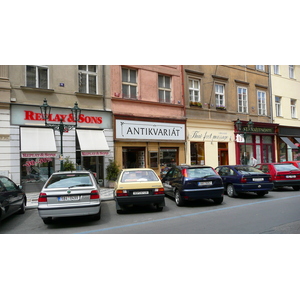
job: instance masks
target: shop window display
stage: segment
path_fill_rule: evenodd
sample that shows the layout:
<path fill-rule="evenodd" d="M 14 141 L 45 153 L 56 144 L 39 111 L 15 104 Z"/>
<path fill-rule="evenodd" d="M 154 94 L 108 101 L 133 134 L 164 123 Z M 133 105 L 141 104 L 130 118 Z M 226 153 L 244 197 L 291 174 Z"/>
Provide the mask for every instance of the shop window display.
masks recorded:
<path fill-rule="evenodd" d="M 178 148 L 160 148 L 160 159 L 161 177 L 162 177 L 170 170 L 172 166 L 174 166 L 178 165 Z"/>
<path fill-rule="evenodd" d="M 26 193 L 27 192 L 38 192 L 43 186 L 45 182 L 50 176 L 54 171 L 54 158 L 21 158 L 21 183 Z"/>

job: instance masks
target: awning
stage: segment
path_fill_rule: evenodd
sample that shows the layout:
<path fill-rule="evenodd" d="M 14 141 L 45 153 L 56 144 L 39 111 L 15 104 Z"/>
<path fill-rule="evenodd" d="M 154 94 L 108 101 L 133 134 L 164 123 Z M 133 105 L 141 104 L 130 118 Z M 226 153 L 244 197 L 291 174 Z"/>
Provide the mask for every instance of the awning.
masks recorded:
<path fill-rule="evenodd" d="M 52 128 L 39 128 L 25 127 L 21 127 L 21 158 L 29 158 L 42 157 L 40 158 L 54 157 L 56 156 L 57 150 L 55 141 L 54 132 Z"/>
<path fill-rule="evenodd" d="M 300 138 L 296 137 L 295 138 L 298 143 L 300 143 Z"/>
<path fill-rule="evenodd" d="M 76 131 L 80 146 L 82 156 L 104 156 L 109 154 L 109 147 L 107 143 L 106 138 L 103 131 L 101 130 L 83 130 L 77 129 Z"/>
<path fill-rule="evenodd" d="M 288 137 L 280 137 L 290 148 L 294 149 L 298 149 L 298 147 L 292 142 L 291 141 Z"/>

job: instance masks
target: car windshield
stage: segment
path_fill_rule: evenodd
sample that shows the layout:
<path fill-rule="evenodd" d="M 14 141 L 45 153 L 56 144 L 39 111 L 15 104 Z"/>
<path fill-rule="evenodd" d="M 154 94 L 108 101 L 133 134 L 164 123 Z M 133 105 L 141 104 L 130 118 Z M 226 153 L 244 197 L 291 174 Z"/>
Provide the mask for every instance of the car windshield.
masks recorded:
<path fill-rule="evenodd" d="M 261 171 L 256 168 L 249 166 L 238 166 L 237 165 L 236 170 L 242 174 L 257 173 L 264 173 Z"/>
<path fill-rule="evenodd" d="M 85 173 L 79 173 L 73 174 L 75 173 L 71 173 L 69 174 L 58 174 L 52 175 L 52 176 L 45 187 L 46 188 L 67 188 L 85 186 L 91 186 L 93 185 L 89 174 Z"/>
<path fill-rule="evenodd" d="M 155 181 L 159 181 L 159 179 L 153 170 L 133 170 L 131 171 L 124 171 L 123 173 L 120 181 L 123 182 L 140 182 Z"/>
<path fill-rule="evenodd" d="M 215 176 L 217 175 L 213 169 L 211 168 L 190 168 L 185 170 L 187 170 L 187 177 L 190 178 L 201 178 L 206 177 Z"/>
<path fill-rule="evenodd" d="M 292 164 L 275 164 L 274 166 L 277 171 L 285 171 L 300 170 Z"/>

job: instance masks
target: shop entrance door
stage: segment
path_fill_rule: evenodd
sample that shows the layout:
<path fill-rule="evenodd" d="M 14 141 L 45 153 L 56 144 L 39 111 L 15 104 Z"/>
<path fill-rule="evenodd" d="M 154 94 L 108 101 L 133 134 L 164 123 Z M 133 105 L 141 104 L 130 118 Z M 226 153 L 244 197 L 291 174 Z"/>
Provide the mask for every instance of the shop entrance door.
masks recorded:
<path fill-rule="evenodd" d="M 83 156 L 82 159 L 83 163 L 83 167 L 85 170 L 89 170 L 97 175 L 96 176 L 96 177 L 99 182 L 100 179 L 100 182 L 104 182 L 104 157 L 102 156 Z"/>
<path fill-rule="evenodd" d="M 130 148 L 124 147 L 123 150 L 123 167 L 126 168 L 144 168 L 145 166 L 145 149 L 144 147 Z"/>
<path fill-rule="evenodd" d="M 218 165 L 228 165 L 228 144 L 226 143 L 218 143 Z"/>

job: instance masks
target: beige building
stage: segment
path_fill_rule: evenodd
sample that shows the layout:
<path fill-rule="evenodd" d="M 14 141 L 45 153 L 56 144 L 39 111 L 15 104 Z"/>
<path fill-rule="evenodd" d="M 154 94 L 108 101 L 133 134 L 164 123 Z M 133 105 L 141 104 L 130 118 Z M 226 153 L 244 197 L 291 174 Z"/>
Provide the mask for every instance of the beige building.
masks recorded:
<path fill-rule="evenodd" d="M 32 192 L 39 191 L 42 185 L 52 172 L 60 170 L 61 164 L 68 157 L 75 165 L 77 169 L 88 169 L 96 173 L 98 179 L 105 183 L 105 167 L 114 156 L 110 86 L 109 76 L 110 70 L 109 66 L 83 65 L 59 65 L 55 66 L 39 65 L 12 65 L 10 66 L 0 66 L 0 103 L 2 124 L 0 124 L 1 132 L 1 170 L 8 172 L 10 177 L 17 183 L 21 183 L 26 192 Z M 62 134 L 57 130 L 61 120 L 64 125 L 75 125 L 71 112 L 76 102 L 81 111 L 76 129 L 65 128 Z M 46 99 L 51 111 L 48 121 L 52 128 L 46 127 L 42 115 L 40 107 Z M 56 126 L 55 130 L 51 129 Z"/>
<path fill-rule="evenodd" d="M 277 161 L 300 160 L 300 152 L 298 146 L 300 143 L 300 128 L 299 130 L 300 122 L 299 120 L 300 116 L 300 66 L 296 65 L 271 65 L 272 105 L 273 122 L 279 124 L 278 128 L 277 149 Z"/>
<path fill-rule="evenodd" d="M 245 66 L 225 65 L 208 66 L 204 65 L 184 65 L 184 92 L 186 105 L 187 133 L 186 162 L 193 164 L 205 164 L 215 167 L 221 164 L 238 164 L 242 163 L 253 164 L 257 161 L 273 161 L 275 156 L 275 129 L 271 121 L 269 82 L 269 67 L 262 65 L 249 65 Z M 241 130 L 237 131 L 235 124 L 239 119 L 241 123 Z M 253 122 L 251 131 L 247 124 L 250 120 Z"/>

